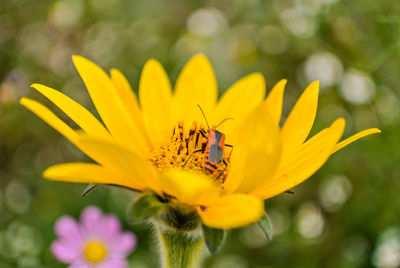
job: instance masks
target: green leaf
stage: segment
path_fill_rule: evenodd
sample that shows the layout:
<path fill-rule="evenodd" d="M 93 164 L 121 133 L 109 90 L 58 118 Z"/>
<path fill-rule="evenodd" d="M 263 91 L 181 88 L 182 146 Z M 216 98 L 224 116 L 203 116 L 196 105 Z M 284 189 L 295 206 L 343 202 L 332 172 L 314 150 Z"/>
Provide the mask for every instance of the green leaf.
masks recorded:
<path fill-rule="evenodd" d="M 262 229 L 269 241 L 273 240 L 272 239 L 272 234 L 273 234 L 271 221 L 270 220 L 267 214 L 265 213 L 261 219 L 258 223 L 259 225 Z"/>
<path fill-rule="evenodd" d="M 203 224 L 202 226 L 204 238 L 206 243 L 207 247 L 212 255 L 215 255 L 218 251 L 222 244 L 224 240 L 226 231 L 222 229 L 216 229 L 208 227 Z"/>
<path fill-rule="evenodd" d="M 148 218 L 154 216 L 163 210 L 167 208 L 168 204 L 161 202 L 161 201 L 157 196 L 156 194 L 152 193 L 144 193 L 137 198 L 130 210 L 129 219 L 132 220 L 140 220 Z"/>

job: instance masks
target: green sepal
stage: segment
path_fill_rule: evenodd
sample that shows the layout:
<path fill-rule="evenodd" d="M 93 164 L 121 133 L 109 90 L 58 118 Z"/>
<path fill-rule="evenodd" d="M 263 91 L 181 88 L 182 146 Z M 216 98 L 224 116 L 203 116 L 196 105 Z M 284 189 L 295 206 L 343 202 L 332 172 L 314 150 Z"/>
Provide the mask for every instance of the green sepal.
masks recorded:
<path fill-rule="evenodd" d="M 207 247 L 212 255 L 216 255 L 218 251 L 223 243 L 226 235 L 226 230 L 222 229 L 216 229 L 208 227 L 203 224 L 202 227 L 204 239 Z"/>
<path fill-rule="evenodd" d="M 272 224 L 270 220 L 270 219 L 266 213 L 264 213 L 264 214 L 258 223 L 259 225 L 262 229 L 269 241 L 273 240 L 272 239 L 273 230 L 272 229 Z"/>
<path fill-rule="evenodd" d="M 82 193 L 82 197 L 86 196 L 86 195 L 99 186 L 98 184 L 88 184 L 88 185 L 84 190 Z"/>
<path fill-rule="evenodd" d="M 152 217 L 156 215 L 168 207 L 168 203 L 163 203 L 157 195 L 153 193 L 142 193 L 136 200 L 132 206 L 129 213 L 128 217 L 130 221 L 135 220 L 141 220 Z"/>

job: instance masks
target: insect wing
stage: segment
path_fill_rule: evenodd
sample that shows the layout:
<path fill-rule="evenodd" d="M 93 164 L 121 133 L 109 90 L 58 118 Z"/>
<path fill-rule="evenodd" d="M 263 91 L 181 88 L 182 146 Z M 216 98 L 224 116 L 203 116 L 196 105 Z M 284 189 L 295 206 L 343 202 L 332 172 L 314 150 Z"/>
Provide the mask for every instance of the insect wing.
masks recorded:
<path fill-rule="evenodd" d="M 213 163 L 219 164 L 222 162 L 223 158 L 223 153 L 225 136 L 224 134 L 218 131 L 214 130 L 210 130 L 209 147 L 209 152 L 208 157 L 210 162 Z"/>

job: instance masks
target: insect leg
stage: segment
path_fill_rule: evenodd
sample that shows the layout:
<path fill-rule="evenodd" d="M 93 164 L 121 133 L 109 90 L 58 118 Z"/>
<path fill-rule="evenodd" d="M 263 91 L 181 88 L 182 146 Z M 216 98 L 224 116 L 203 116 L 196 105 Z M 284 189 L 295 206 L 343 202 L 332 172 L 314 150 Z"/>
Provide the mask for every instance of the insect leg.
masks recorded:
<path fill-rule="evenodd" d="M 199 131 L 204 138 L 207 138 L 206 133 L 203 129 L 200 129 Z"/>
<path fill-rule="evenodd" d="M 182 167 L 185 167 L 188 162 L 194 153 L 202 152 L 206 151 L 203 149 L 197 149 L 199 150 L 195 150 L 189 155 L 188 159 L 187 159 Z"/>
<path fill-rule="evenodd" d="M 228 166 L 225 160 L 223 160 L 223 162 L 225 165 L 225 167 L 219 174 L 216 178 L 215 180 L 218 180 L 221 175 L 225 172 Z"/>
<path fill-rule="evenodd" d="M 221 175 L 225 172 L 228 167 L 228 164 L 226 160 L 224 158 L 222 162 L 225 164 L 225 167 L 220 173 L 217 177 L 216 180 L 218 180 Z M 228 157 L 229 158 L 230 158 L 232 153 L 233 149 L 233 146 L 227 146 L 232 148 L 231 152 L 230 150 L 230 153 Z"/>

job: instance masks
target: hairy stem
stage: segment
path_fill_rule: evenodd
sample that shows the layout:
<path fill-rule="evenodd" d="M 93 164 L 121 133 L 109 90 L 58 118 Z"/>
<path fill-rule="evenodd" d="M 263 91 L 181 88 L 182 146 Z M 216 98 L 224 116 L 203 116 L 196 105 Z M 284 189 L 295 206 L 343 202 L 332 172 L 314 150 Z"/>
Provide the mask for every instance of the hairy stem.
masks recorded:
<path fill-rule="evenodd" d="M 158 230 L 162 257 L 163 268 L 193 268 L 198 267 L 200 252 L 204 244 L 197 214 L 191 213 L 183 214 L 176 210 L 170 209 L 157 218 L 155 222 Z"/>

